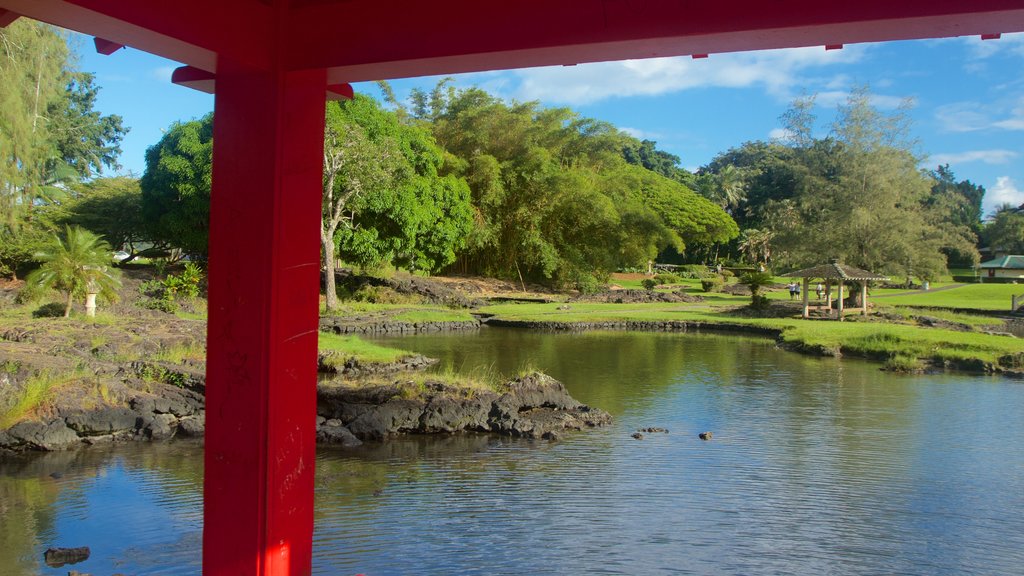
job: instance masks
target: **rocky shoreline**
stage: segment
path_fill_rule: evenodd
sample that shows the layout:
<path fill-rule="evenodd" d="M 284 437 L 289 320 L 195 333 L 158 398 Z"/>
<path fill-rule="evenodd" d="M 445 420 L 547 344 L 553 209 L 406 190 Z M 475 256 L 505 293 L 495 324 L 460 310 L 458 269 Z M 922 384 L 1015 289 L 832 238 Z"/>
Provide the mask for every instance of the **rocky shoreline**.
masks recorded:
<path fill-rule="evenodd" d="M 316 426 L 318 442 L 353 447 L 368 441 L 379 441 L 402 434 L 453 434 L 463 432 L 490 433 L 531 438 L 558 439 L 566 431 L 605 425 L 612 420 L 607 413 L 584 405 L 570 397 L 561 382 L 542 374 L 534 373 L 514 379 L 495 390 L 456 386 L 425 377 L 420 384 L 400 379 L 390 383 L 367 383 L 365 378 L 391 376 L 429 367 L 437 360 L 415 355 L 387 364 L 365 363 L 350 359 L 340 364 L 341 369 L 321 358 L 332 370 L 325 372 L 331 379 L 318 385 L 318 411 Z M 0 452 L 55 451 L 122 441 L 162 441 L 177 438 L 202 439 L 205 429 L 205 378 L 201 370 L 158 362 L 132 362 L 117 373 L 129 383 L 117 391 L 123 397 L 117 405 L 98 405 L 87 409 L 79 399 L 69 398 L 53 404 L 42 417 L 24 420 L 0 432 Z M 154 381 L 155 376 L 167 381 Z"/>
<path fill-rule="evenodd" d="M 339 334 L 371 335 L 376 334 L 406 334 L 430 332 L 459 331 L 466 331 L 478 329 L 481 325 L 481 321 L 477 319 L 461 321 L 434 321 L 410 322 L 385 319 L 364 319 L 356 318 L 352 319 L 330 316 L 324 316 L 320 318 L 319 329 L 324 332 Z"/>

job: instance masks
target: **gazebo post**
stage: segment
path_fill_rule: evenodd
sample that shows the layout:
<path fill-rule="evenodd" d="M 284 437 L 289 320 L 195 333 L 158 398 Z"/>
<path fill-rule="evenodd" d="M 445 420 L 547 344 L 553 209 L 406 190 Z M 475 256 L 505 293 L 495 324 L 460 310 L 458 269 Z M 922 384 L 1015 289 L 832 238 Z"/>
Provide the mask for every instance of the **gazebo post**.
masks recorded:
<path fill-rule="evenodd" d="M 804 276 L 803 281 L 803 289 L 802 306 L 803 310 L 802 315 L 805 320 L 809 317 L 809 308 L 808 310 L 809 302 L 808 294 L 809 288 L 809 278 Z"/>
<path fill-rule="evenodd" d="M 861 282 L 861 289 L 862 311 L 864 316 L 868 316 L 867 285 L 867 281 L 865 280 Z"/>
<path fill-rule="evenodd" d="M 832 287 L 830 278 L 825 278 L 826 301 L 826 305 L 828 316 L 831 317 L 832 313 L 832 295 L 831 291 Z"/>
<path fill-rule="evenodd" d="M 843 298 L 843 293 L 844 281 L 841 277 L 839 280 L 837 298 L 838 296 L 837 306 L 838 320 L 841 321 L 843 320 L 843 305 L 844 307 Z"/>
<path fill-rule="evenodd" d="M 318 235 L 321 204 L 323 134 L 327 77 L 323 68 L 299 72 L 248 68 L 221 57 L 217 66 L 209 257 L 209 303 L 204 492 L 203 574 L 310 574 L 312 549 L 316 399 L 316 364 L 320 260 Z"/>

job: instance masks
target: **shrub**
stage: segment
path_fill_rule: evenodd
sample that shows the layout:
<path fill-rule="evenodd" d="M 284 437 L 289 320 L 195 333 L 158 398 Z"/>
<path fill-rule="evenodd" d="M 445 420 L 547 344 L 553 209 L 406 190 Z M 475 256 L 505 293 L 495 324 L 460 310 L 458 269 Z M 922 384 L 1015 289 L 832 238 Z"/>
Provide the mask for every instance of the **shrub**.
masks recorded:
<path fill-rule="evenodd" d="M 676 274 L 668 273 L 661 273 L 656 275 L 652 278 L 658 285 L 671 284 L 675 284 L 681 282 L 682 278 Z"/>
<path fill-rule="evenodd" d="M 52 302 L 41 306 L 32 312 L 32 318 L 45 318 L 62 317 L 64 314 L 64 305 L 60 303 Z"/>
<path fill-rule="evenodd" d="M 704 292 L 719 292 L 723 290 L 725 283 L 725 278 L 721 276 L 715 275 L 715 276 L 701 280 L 701 285 Z"/>
<path fill-rule="evenodd" d="M 582 294 L 594 294 L 600 292 L 603 286 L 594 276 L 587 274 L 583 274 L 578 277 L 575 283 L 576 289 Z"/>
<path fill-rule="evenodd" d="M 653 291 L 658 284 L 658 282 L 652 278 L 646 278 L 641 281 L 641 284 L 646 290 Z"/>
<path fill-rule="evenodd" d="M 705 265 L 701 264 L 690 264 L 679 267 L 676 272 L 681 278 L 692 279 L 704 279 L 713 277 L 716 274 Z"/>
<path fill-rule="evenodd" d="M 178 310 L 178 297 L 195 298 L 199 296 L 199 289 L 202 278 L 202 269 L 194 263 L 188 262 L 181 273 L 168 275 L 162 280 L 152 280 L 144 283 L 140 286 L 140 290 L 147 298 L 140 303 L 143 307 L 173 313 Z"/>

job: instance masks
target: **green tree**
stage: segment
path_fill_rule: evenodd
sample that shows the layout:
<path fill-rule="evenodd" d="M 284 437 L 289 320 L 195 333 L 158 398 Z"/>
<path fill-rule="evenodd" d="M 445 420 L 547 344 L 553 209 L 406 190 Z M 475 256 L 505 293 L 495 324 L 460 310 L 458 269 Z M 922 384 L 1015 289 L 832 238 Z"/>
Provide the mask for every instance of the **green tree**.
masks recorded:
<path fill-rule="evenodd" d="M 1024 254 L 1024 210 L 1009 204 L 1005 204 L 998 207 L 985 225 L 983 230 L 982 237 L 991 249 L 995 252 L 1010 254 Z"/>
<path fill-rule="evenodd" d="M 26 278 L 27 283 L 34 287 L 59 290 L 67 295 L 64 317 L 70 316 L 74 296 L 85 295 L 87 315 L 95 315 L 95 299 L 98 293 L 113 298 L 117 297 L 117 289 L 120 285 L 119 272 L 111 266 L 111 248 L 101 237 L 81 228 L 68 226 L 63 238 L 55 234 L 49 245 L 36 254 L 36 259 L 43 264 Z"/>
<path fill-rule="evenodd" d="M 765 308 L 768 304 L 767 298 L 761 295 L 761 289 L 774 283 L 774 277 L 770 272 L 764 271 L 758 271 L 756 272 L 749 272 L 745 273 L 739 277 L 738 282 L 747 286 L 751 292 L 751 307 L 757 309 Z"/>
<path fill-rule="evenodd" d="M 471 227 L 472 218 L 468 186 L 460 177 L 440 174 L 446 158 L 428 131 L 416 125 L 401 122 L 397 114 L 385 110 L 373 99 L 360 95 L 352 100 L 328 105 L 325 135 L 323 208 L 320 233 L 327 279 L 326 296 L 328 308 L 336 308 L 337 300 L 333 282 L 336 245 L 346 260 L 366 266 L 393 263 L 414 270 L 434 271 L 453 262 Z"/>
<path fill-rule="evenodd" d="M 871 106 L 870 93 L 864 88 L 853 91 L 845 104 L 840 107 L 829 138 L 816 139 L 806 134 L 813 125 L 806 100 L 797 100 L 794 111 L 783 118 L 793 136 L 788 147 L 780 143 L 744 145 L 743 150 L 716 159 L 717 169 L 730 160 L 742 160 L 740 167 L 752 166 L 747 203 L 746 227 L 772 232 L 772 257 L 776 265 L 809 266 L 834 256 L 849 264 L 878 272 L 911 275 L 930 280 L 946 269 L 946 251 L 969 246 L 968 231 L 946 221 L 930 202 L 933 180 L 917 168 L 920 162 L 909 128 L 909 119 L 904 108 L 886 115 Z"/>
<path fill-rule="evenodd" d="M 146 150 L 146 170 L 139 183 L 142 196 L 142 213 L 150 228 L 149 235 L 154 239 L 180 248 L 187 253 L 205 256 L 208 250 L 208 239 L 212 160 L 213 118 L 212 113 L 201 119 L 172 125 L 159 142 Z"/>
<path fill-rule="evenodd" d="M 0 31 L 0 136 L 0 209 L 4 217 L 0 223 L 12 230 L 34 225 L 31 213 L 41 205 L 63 200 L 69 185 L 91 176 L 105 167 L 117 167 L 116 160 L 120 152 L 119 143 L 126 131 L 119 116 L 104 116 L 93 109 L 98 89 L 93 83 L 93 75 L 76 71 L 63 34 L 53 27 L 21 19 Z"/>
<path fill-rule="evenodd" d="M 151 243 L 142 211 L 142 196 L 138 179 L 125 176 L 106 178 L 98 178 L 73 187 L 73 199 L 65 205 L 59 222 L 80 226 L 104 237 L 116 249 L 126 250 L 130 254 L 129 261 L 137 256 L 139 243 Z"/>
<path fill-rule="evenodd" d="M 928 212 L 932 215 L 935 225 L 944 229 L 950 240 L 949 245 L 943 249 L 950 263 L 962 267 L 972 267 L 978 263 L 980 258 L 977 250 L 982 224 L 982 202 L 985 191 L 984 187 L 974 184 L 968 180 L 957 181 L 953 172 L 948 165 L 943 165 L 928 173 L 934 181 L 926 203 Z"/>
<path fill-rule="evenodd" d="M 584 118 L 565 108 L 543 108 L 536 102 L 506 103 L 479 89 L 456 90 L 443 81 L 430 93 L 413 98 L 416 117 L 429 120 L 439 143 L 459 160 L 445 168 L 466 179 L 472 192 L 475 226 L 456 268 L 461 271 L 565 285 L 591 285 L 620 266 L 638 266 L 669 246 L 680 249 L 687 243 L 736 236 L 736 226 L 729 216 L 676 180 L 665 176 L 679 159 L 656 150 L 653 142 L 644 143 L 630 137 L 606 123 Z"/>

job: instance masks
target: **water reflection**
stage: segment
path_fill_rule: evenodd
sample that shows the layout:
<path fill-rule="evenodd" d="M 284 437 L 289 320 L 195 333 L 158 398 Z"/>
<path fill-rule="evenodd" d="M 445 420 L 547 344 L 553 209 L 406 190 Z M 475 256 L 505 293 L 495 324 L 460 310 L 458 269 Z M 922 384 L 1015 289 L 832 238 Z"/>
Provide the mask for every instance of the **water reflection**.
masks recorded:
<path fill-rule="evenodd" d="M 1020 574 L 1024 552 L 1024 384 L 1006 379 L 959 376 L 902 377 L 880 372 L 874 364 L 803 357 L 779 351 L 764 339 L 668 334 L 536 334 L 483 329 L 475 334 L 404 337 L 392 343 L 433 356 L 463 371 L 482 365 L 513 373 L 527 362 L 563 380 L 576 398 L 614 413 L 614 426 L 571 435 L 561 442 L 531 441 L 476 435 L 406 438 L 351 451 L 323 447 L 318 451 L 314 545 L 315 574 L 855 574 Z M 67 574 L 39 565 L 46 546 L 92 546 L 93 557 L 72 568 L 95 574 L 196 574 L 200 568 L 202 451 L 196 444 L 173 443 L 164 445 L 129 445 L 14 459 L 0 464 L 0 565 L 4 574 Z M 634 440 L 629 433 L 646 426 L 664 426 L 671 432 Z M 715 432 L 711 443 L 696 438 L 704 429 Z"/>

